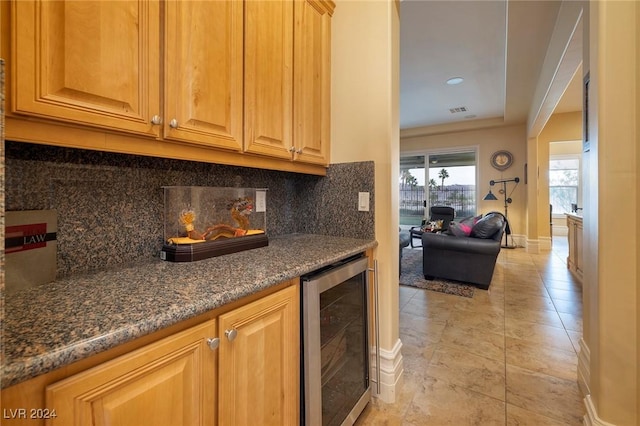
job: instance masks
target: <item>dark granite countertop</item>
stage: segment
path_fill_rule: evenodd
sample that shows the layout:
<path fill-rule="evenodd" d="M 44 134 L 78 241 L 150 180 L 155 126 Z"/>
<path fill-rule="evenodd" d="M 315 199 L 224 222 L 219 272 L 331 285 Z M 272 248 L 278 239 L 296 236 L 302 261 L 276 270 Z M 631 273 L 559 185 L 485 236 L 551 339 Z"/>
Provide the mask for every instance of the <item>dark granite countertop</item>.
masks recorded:
<path fill-rule="evenodd" d="M 5 297 L 5 323 L 3 329 L 4 363 L 1 367 L 2 389 L 82 359 L 219 307 L 282 282 L 302 275 L 341 259 L 376 246 L 376 241 L 317 235 L 293 234 L 269 239 L 269 246 L 224 256 L 188 263 L 177 263 L 154 260 L 144 264 L 60 279 L 53 282 Z"/>

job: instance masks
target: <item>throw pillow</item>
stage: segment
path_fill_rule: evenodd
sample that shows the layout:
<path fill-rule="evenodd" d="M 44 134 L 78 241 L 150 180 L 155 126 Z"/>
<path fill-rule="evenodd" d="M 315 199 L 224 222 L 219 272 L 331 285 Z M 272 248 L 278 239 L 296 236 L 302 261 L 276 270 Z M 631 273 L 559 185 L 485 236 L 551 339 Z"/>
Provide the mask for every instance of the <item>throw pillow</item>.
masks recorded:
<path fill-rule="evenodd" d="M 464 218 L 457 222 L 450 222 L 449 229 L 450 233 L 456 236 L 461 237 L 469 237 L 475 224 L 479 221 L 482 216 L 475 216 L 477 217 L 469 216 L 471 217 Z"/>
<path fill-rule="evenodd" d="M 492 237 L 502 228 L 504 221 L 503 216 L 501 215 L 490 213 L 485 216 L 476 223 L 473 227 L 470 235 L 471 237 L 487 239 Z"/>

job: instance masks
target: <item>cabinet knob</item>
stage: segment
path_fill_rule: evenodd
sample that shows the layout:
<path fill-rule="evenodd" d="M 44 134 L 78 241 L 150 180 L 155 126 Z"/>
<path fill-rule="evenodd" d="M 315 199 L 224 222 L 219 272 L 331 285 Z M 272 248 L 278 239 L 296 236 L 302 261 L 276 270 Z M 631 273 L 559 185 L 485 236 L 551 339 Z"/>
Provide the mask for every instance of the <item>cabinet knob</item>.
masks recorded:
<path fill-rule="evenodd" d="M 229 341 L 234 341 L 237 336 L 237 330 L 233 329 L 229 330 L 226 330 L 225 333 L 226 336 Z"/>
<path fill-rule="evenodd" d="M 295 153 L 295 148 L 296 147 L 292 146 L 289 148 L 289 152 L 293 153 L 294 151 Z"/>
<path fill-rule="evenodd" d="M 217 338 L 208 338 L 207 340 L 207 344 L 211 350 L 214 350 L 218 348 L 220 343 L 220 339 L 216 337 Z"/>
<path fill-rule="evenodd" d="M 303 148 L 300 148 L 294 152 L 298 153 L 296 154 L 302 154 L 303 150 Z"/>
<path fill-rule="evenodd" d="M 160 125 L 162 122 L 162 120 L 160 116 L 158 115 L 154 115 L 151 120 L 151 123 L 154 125 Z"/>
<path fill-rule="evenodd" d="M 178 127 L 178 123 L 177 118 L 176 120 L 175 118 L 171 120 L 169 124 L 170 127 L 175 129 L 176 128 Z"/>

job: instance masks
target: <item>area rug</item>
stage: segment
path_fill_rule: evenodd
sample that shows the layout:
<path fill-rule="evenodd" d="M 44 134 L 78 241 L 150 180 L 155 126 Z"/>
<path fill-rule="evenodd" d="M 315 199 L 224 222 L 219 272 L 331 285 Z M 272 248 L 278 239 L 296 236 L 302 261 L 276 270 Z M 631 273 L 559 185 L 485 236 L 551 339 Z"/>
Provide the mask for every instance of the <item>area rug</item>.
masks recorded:
<path fill-rule="evenodd" d="M 433 280 L 425 280 L 423 273 L 423 254 L 422 249 L 404 249 L 403 253 L 401 269 L 400 284 L 453 295 L 472 298 L 474 294 L 475 287 L 457 282 L 437 278 Z"/>

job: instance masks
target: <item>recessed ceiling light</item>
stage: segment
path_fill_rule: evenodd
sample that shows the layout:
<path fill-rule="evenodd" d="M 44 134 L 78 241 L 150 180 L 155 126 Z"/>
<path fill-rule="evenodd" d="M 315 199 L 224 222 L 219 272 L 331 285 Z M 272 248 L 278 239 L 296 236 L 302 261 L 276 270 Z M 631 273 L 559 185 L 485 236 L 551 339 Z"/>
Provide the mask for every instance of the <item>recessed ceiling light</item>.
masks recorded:
<path fill-rule="evenodd" d="M 445 82 L 449 85 L 457 85 L 463 82 L 464 80 L 463 78 L 459 77 L 454 77 L 449 79 Z"/>

